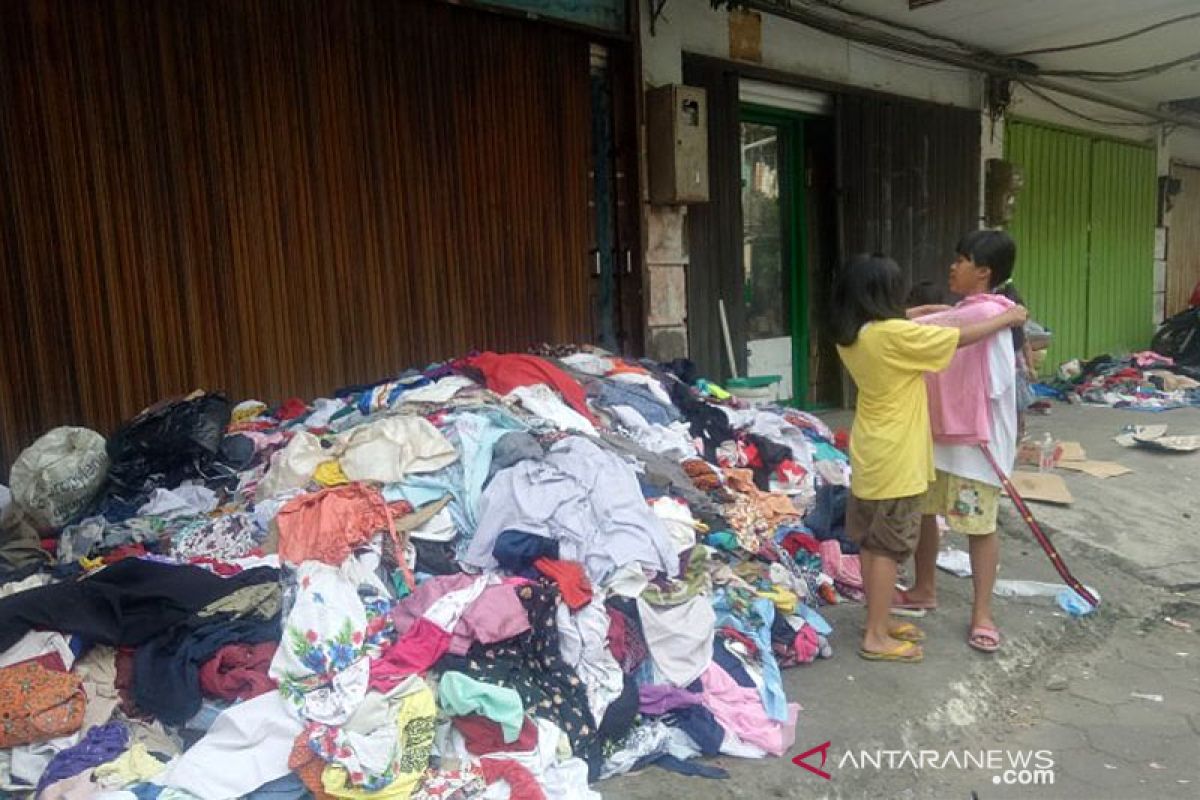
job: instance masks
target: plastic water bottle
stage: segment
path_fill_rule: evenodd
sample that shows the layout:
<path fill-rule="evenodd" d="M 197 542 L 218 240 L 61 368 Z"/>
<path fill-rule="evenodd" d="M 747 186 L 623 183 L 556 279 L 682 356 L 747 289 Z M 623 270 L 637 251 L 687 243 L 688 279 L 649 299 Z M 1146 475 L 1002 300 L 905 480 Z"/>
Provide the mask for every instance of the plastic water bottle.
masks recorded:
<path fill-rule="evenodd" d="M 1072 617 L 1078 617 L 1088 615 L 1096 609 L 1074 590 L 1065 586 L 1058 594 L 1056 598 L 1058 605 Z M 1100 596 L 1091 587 L 1086 587 L 1099 602 Z"/>
<path fill-rule="evenodd" d="M 1043 473 L 1048 472 L 1054 467 L 1056 446 L 1053 438 L 1049 432 L 1046 432 L 1040 446 L 1039 463 L 1039 472 Z"/>

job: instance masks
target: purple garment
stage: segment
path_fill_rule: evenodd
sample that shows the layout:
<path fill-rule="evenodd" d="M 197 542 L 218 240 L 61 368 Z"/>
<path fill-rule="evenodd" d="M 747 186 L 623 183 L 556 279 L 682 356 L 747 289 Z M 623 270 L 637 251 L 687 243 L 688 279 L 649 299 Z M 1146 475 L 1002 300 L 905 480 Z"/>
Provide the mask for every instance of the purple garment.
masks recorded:
<path fill-rule="evenodd" d="M 641 685 L 639 689 L 639 711 L 644 714 L 655 715 L 661 715 L 681 707 L 701 704 L 703 699 L 701 695 L 668 685 Z"/>
<path fill-rule="evenodd" d="M 465 612 L 452 632 L 449 653 L 456 655 L 465 655 L 472 643 L 490 644 L 512 638 L 531 629 L 528 614 L 518 598 L 515 585 L 502 584 L 486 587 L 481 595 Z M 420 584 L 413 593 L 394 606 L 392 614 L 398 632 L 403 633 L 421 617 L 436 600 L 448 593 L 469 587 L 479 576 L 460 574 L 432 577 Z"/>
<path fill-rule="evenodd" d="M 117 758 L 129 747 L 129 732 L 126 726 L 118 722 L 112 722 L 91 728 L 80 743 L 55 755 L 40 778 L 37 787 L 38 792 L 50 784 L 72 777 L 88 769 L 93 768 Z"/>

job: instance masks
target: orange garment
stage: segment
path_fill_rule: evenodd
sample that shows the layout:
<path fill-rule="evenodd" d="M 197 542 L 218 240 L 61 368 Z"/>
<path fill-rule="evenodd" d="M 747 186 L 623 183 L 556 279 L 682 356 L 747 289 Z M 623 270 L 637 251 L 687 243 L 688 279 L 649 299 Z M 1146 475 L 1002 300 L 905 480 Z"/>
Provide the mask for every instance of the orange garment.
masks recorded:
<path fill-rule="evenodd" d="M 754 484 L 752 471 L 747 469 L 733 468 L 723 468 L 723 472 L 730 487 L 736 491 L 747 496 L 753 501 L 761 516 L 769 522 L 775 522 L 785 518 L 798 516 L 798 512 L 786 495 L 773 492 L 763 492 Z"/>
<path fill-rule="evenodd" d="M 651 373 L 648 370 L 638 365 L 619 359 L 613 358 L 614 368 L 607 374 L 612 375 L 625 373 L 632 374 L 648 375 Z"/>
<path fill-rule="evenodd" d="M 73 674 L 49 670 L 34 660 L 0 669 L 0 748 L 9 748 L 25 744 L 40 742 L 74 733 L 82 727 L 87 700 L 80 678 Z"/>
<path fill-rule="evenodd" d="M 576 610 L 590 603 L 593 595 L 590 583 L 581 564 L 573 561 L 557 560 L 541 557 L 533 562 L 535 568 L 558 584 L 562 597 L 572 611 Z"/>
<path fill-rule="evenodd" d="M 693 458 L 682 462 L 681 467 L 691 480 L 694 486 L 701 491 L 709 492 L 715 491 L 721 487 L 720 478 L 713 467 L 701 459 Z"/>
<path fill-rule="evenodd" d="M 301 732 L 294 742 L 292 751 L 289 757 L 288 766 L 299 778 L 312 795 L 315 800 L 337 800 L 333 796 L 326 792 L 322 780 L 322 775 L 327 763 L 316 754 L 308 745 L 308 732 Z"/>
<path fill-rule="evenodd" d="M 388 530 L 395 536 L 391 513 L 381 494 L 376 488 L 359 482 L 294 497 L 281 509 L 276 518 L 279 534 L 279 555 L 286 562 L 297 564 L 305 560 L 318 560 L 334 566 L 341 564 L 355 548 L 367 542 L 377 531 Z"/>

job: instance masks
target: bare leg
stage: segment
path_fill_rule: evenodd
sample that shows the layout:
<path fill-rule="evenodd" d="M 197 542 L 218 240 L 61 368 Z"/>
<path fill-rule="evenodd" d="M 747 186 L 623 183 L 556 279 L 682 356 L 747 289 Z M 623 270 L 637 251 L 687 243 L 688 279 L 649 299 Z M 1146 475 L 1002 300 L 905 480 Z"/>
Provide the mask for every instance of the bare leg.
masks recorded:
<path fill-rule="evenodd" d="M 890 610 L 898 566 L 894 560 L 886 556 L 864 550 L 860 553 L 867 604 L 867 619 L 862 646 L 863 650 L 870 652 L 887 652 L 901 646 L 901 642 L 891 637 L 888 633 L 890 622 Z"/>
<path fill-rule="evenodd" d="M 936 604 L 936 561 L 939 548 L 940 533 L 935 515 L 923 515 L 921 523 L 921 532 L 915 552 L 915 585 L 906 592 L 909 599 L 915 602 Z"/>
<path fill-rule="evenodd" d="M 995 628 L 992 612 L 992 594 L 997 575 L 999 558 L 999 538 L 997 532 L 986 535 L 968 535 L 969 549 L 974 589 L 974 601 L 972 615 L 972 627 L 981 626 Z"/>

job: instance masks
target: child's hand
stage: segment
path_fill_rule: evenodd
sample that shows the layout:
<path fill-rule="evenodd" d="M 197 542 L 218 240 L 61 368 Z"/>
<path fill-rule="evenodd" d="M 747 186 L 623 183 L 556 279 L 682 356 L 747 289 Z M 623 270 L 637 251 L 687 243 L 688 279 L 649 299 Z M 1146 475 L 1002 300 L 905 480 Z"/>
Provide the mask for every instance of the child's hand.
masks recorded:
<path fill-rule="evenodd" d="M 950 310 L 953 306 L 941 304 L 935 304 L 931 305 L 924 305 L 912 307 L 906 311 L 907 318 L 911 320 L 933 314 Z"/>
<path fill-rule="evenodd" d="M 1010 327 L 1020 327 L 1028 320 L 1028 311 L 1024 306 L 1016 305 L 1006 311 L 1005 314 Z"/>

